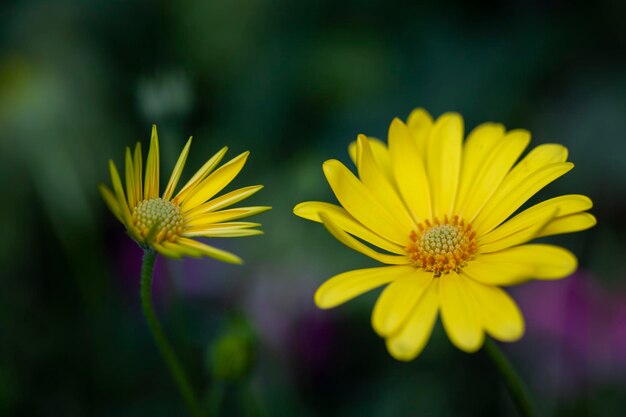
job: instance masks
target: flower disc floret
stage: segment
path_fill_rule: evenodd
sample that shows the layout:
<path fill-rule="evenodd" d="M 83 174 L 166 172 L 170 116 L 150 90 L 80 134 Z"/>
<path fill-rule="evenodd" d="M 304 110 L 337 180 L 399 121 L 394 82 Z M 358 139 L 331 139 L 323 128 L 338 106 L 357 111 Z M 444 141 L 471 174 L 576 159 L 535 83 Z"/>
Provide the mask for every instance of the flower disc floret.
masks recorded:
<path fill-rule="evenodd" d="M 176 236 L 180 235 L 183 231 L 184 219 L 180 207 L 170 201 L 164 200 L 161 198 L 153 198 L 139 202 L 132 212 L 132 219 L 135 226 L 139 231 L 142 237 L 149 240 L 151 236 L 154 242 L 159 242 L 164 240 L 173 241 Z"/>
<path fill-rule="evenodd" d="M 406 249 L 409 256 L 414 265 L 423 269 L 428 272 L 433 272 L 436 276 L 458 270 L 476 253 L 477 244 L 475 239 L 476 233 L 472 230 L 472 226 L 455 216 L 451 222 L 446 219 L 442 225 L 436 218 L 433 223 L 427 221 L 423 224 L 419 224 L 417 231 L 412 231 L 409 237 L 411 242 Z"/>

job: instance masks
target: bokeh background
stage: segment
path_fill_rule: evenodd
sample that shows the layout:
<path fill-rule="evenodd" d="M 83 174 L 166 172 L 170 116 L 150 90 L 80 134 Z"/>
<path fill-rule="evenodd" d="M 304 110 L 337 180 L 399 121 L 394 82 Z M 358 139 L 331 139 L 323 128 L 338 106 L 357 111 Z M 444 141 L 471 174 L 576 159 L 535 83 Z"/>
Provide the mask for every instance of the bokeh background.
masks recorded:
<path fill-rule="evenodd" d="M 292 207 L 302 200 L 334 200 L 320 169 L 325 158 L 348 160 L 346 148 L 359 132 L 384 138 L 390 120 L 422 105 L 435 115 L 454 109 L 464 114 L 467 130 L 486 120 L 531 129 L 534 144 L 555 141 L 566 145 L 577 168 L 541 194 L 585 193 L 595 201 L 596 229 L 555 240 L 579 255 L 580 271 L 564 281 L 529 283 L 513 290 L 527 318 L 527 334 L 519 343 L 503 347 L 527 381 L 538 410 L 545 416 L 619 416 L 626 396 L 626 198 L 626 140 L 623 129 L 626 111 L 626 3 L 617 1 L 434 1 L 418 2 L 381 1 L 187 0 L 177 1 L 6 1 L 0 8 L 0 416 L 184 416 L 183 405 L 142 318 L 138 298 L 139 249 L 127 236 L 98 196 L 97 184 L 108 181 L 107 162 L 110 157 L 121 165 L 124 147 L 141 140 L 146 150 L 152 122 L 159 126 L 164 177 L 168 175 L 187 137 L 195 136 L 185 175 L 189 175 L 224 144 L 233 155 L 249 149 L 253 155 L 235 185 L 266 184 L 250 202 L 275 208 L 258 217 L 267 232 L 265 236 L 219 242 L 247 260 L 242 268 L 208 260 L 158 261 L 154 289 L 158 312 L 198 391 L 206 398 L 220 398 L 221 416 L 515 416 L 513 405 L 487 357 L 482 352 L 468 355 L 452 347 L 438 324 L 427 348 L 414 363 L 393 361 L 370 326 L 369 315 L 377 291 L 332 311 L 317 311 L 311 296 L 324 279 L 351 268 L 371 266 L 373 262 L 341 246 L 320 226 L 292 216 Z"/>

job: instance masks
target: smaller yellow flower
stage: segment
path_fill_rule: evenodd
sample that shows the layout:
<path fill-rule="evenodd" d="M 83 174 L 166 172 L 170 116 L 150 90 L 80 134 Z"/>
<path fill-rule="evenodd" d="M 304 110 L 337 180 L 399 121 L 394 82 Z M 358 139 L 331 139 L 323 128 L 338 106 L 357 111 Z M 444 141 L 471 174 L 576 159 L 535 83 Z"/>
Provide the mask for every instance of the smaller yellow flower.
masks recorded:
<path fill-rule="evenodd" d="M 136 144 L 133 156 L 127 146 L 125 157 L 125 191 L 114 161 L 108 161 L 114 191 L 104 185 L 99 186 L 102 197 L 117 219 L 124 224 L 129 235 L 144 248 L 152 248 L 164 256 L 175 258 L 186 256 L 198 257 L 207 256 L 226 262 L 239 264 L 243 261 L 236 255 L 192 239 L 196 237 L 238 237 L 258 235 L 264 233 L 256 228 L 260 223 L 234 221 L 266 211 L 272 207 L 261 206 L 234 208 L 227 208 L 258 192 L 264 186 L 260 185 L 245 187 L 213 199 L 224 188 L 237 176 L 246 162 L 249 152 L 242 153 L 214 171 L 224 156 L 228 148 L 224 147 L 206 162 L 178 192 L 174 194 L 190 149 L 192 138 L 188 140 L 179 157 L 163 194 L 159 197 L 159 148 L 157 130 L 153 124 L 150 147 L 145 168 L 145 178 L 142 182 L 142 155 L 140 142 Z"/>

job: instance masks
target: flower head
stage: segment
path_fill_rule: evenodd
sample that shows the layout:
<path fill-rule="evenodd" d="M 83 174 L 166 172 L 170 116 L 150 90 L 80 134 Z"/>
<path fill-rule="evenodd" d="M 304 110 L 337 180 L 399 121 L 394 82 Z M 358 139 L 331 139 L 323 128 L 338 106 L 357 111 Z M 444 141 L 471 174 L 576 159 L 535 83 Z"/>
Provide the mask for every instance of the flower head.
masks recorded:
<path fill-rule="evenodd" d="M 144 248 L 151 248 L 168 257 L 177 258 L 185 256 L 199 257 L 206 256 L 230 263 L 241 263 L 241 259 L 236 255 L 192 239 L 196 237 L 238 237 L 262 234 L 256 227 L 261 224 L 248 222 L 234 221 L 266 211 L 271 208 L 262 206 L 235 208 L 228 208 L 260 190 L 262 185 L 245 187 L 213 198 L 236 177 L 246 162 L 249 152 L 245 152 L 215 170 L 227 151 L 226 146 L 208 160 L 176 194 L 174 194 L 192 143 L 190 138 L 181 153 L 163 193 L 159 196 L 159 147 L 156 126 L 153 126 L 150 146 L 143 178 L 141 145 L 137 142 L 133 155 L 127 146 L 125 157 L 125 190 L 114 162 L 108 162 L 114 191 L 100 184 L 100 191 L 108 207 L 124 226 L 131 237 Z"/>
<path fill-rule="evenodd" d="M 400 360 L 412 360 L 421 352 L 429 338 L 438 314 L 451 341 L 462 350 L 472 352 L 480 349 L 486 333 L 501 341 L 515 341 L 524 334 L 524 320 L 515 302 L 501 287 L 521 283 L 532 278 L 550 280 L 566 277 L 576 270 L 577 260 L 568 250 L 552 245 L 527 243 L 536 238 L 588 229 L 596 223 L 595 217 L 585 211 L 593 207 L 590 199 L 582 195 L 564 195 L 544 201 L 516 214 L 519 208 L 541 189 L 573 168 L 567 157 L 567 148 L 557 144 L 538 145 L 517 163 L 530 141 L 530 133 L 524 130 L 507 130 L 500 124 L 486 123 L 475 128 L 463 143 L 464 130 L 462 116 L 447 112 L 434 121 L 424 109 L 415 109 L 406 122 L 394 119 L 389 128 L 388 143 L 361 135 L 348 149 L 357 170 L 356 176 L 338 160 L 327 160 L 323 166 L 324 173 L 340 205 L 318 202 L 304 202 L 294 208 L 295 215 L 322 223 L 332 235 L 347 246 L 386 265 L 346 272 L 327 280 L 314 295 L 319 308 L 332 308 L 379 286 L 387 285 L 378 299 L 372 313 L 372 327 L 384 339 L 391 355 Z"/>

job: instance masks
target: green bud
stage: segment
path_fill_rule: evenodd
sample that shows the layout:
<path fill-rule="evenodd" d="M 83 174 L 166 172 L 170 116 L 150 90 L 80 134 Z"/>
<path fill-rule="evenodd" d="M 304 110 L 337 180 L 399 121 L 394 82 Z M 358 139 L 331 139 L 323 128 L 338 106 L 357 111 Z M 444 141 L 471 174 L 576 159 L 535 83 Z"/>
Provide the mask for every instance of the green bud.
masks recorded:
<path fill-rule="evenodd" d="M 207 353 L 207 365 L 214 378 L 218 380 L 233 381 L 243 378 L 247 376 L 252 366 L 254 355 L 254 345 L 252 332 L 247 324 L 241 319 L 237 319 L 232 321 L 225 331 L 217 339 L 209 349 Z"/>

